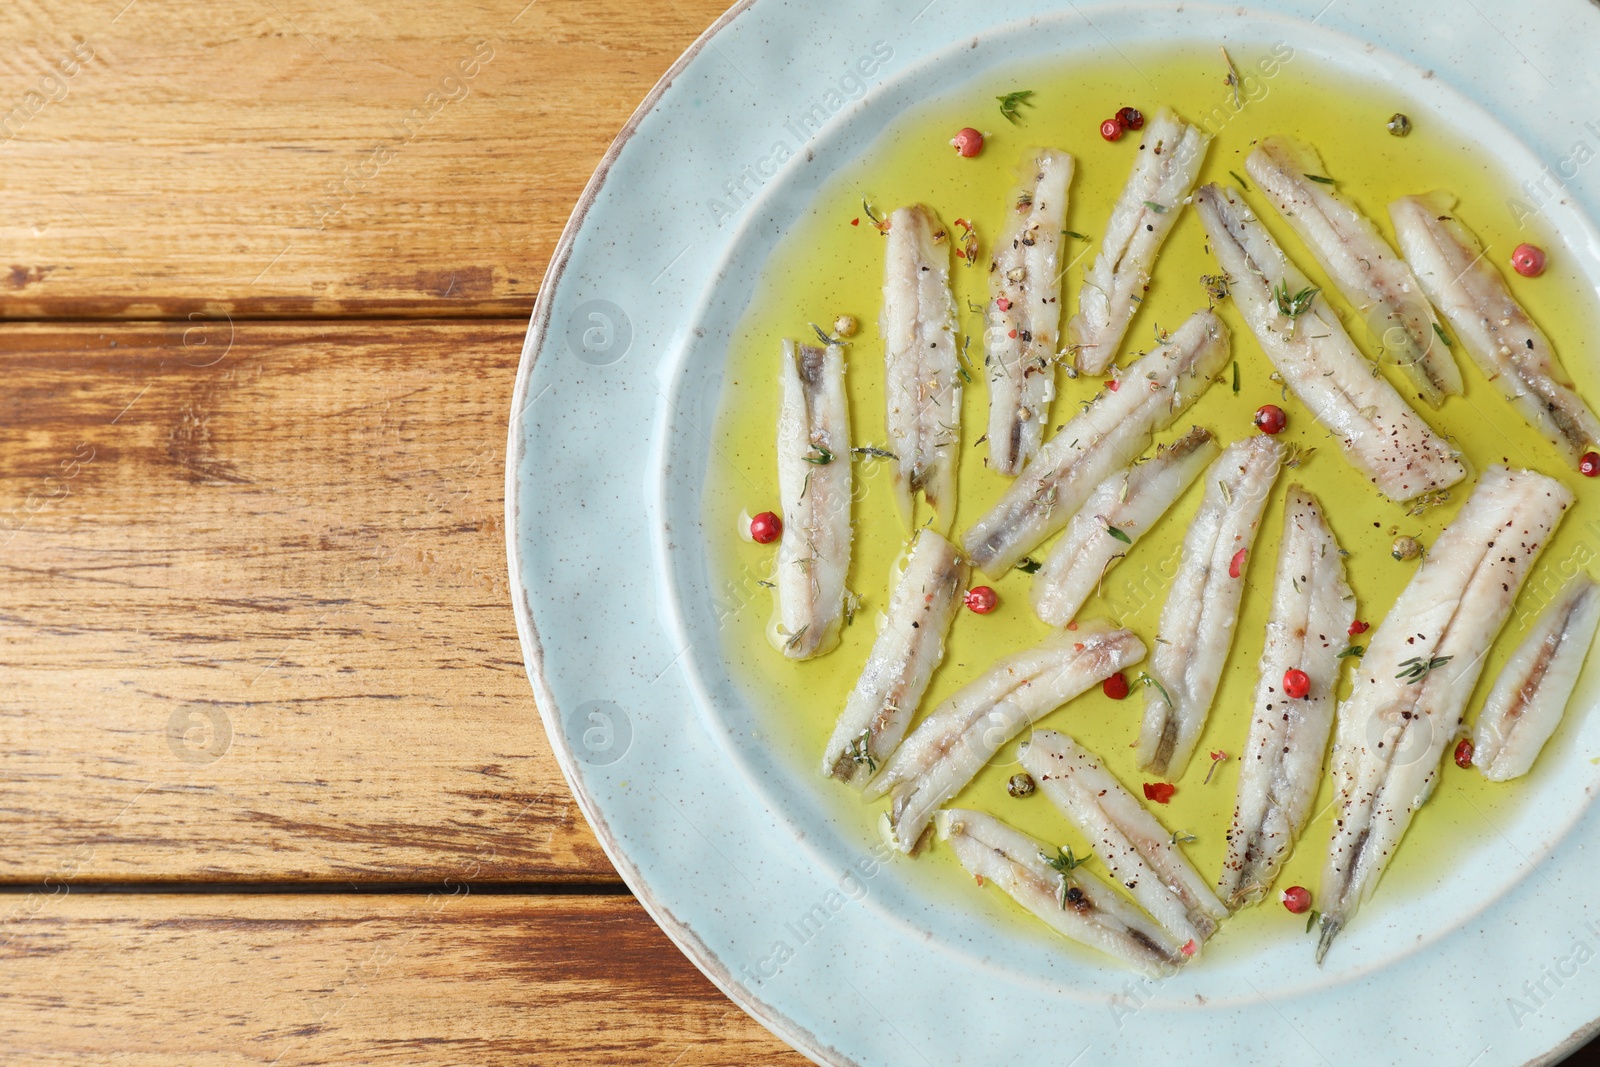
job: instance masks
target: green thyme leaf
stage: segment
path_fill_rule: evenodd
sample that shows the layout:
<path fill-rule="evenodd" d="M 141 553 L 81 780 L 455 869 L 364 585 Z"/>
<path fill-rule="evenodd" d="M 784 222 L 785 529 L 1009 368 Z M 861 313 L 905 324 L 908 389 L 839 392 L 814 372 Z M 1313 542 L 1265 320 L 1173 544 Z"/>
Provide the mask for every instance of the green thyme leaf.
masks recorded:
<path fill-rule="evenodd" d="M 1057 856 L 1052 858 L 1041 850 L 1039 857 L 1046 865 L 1063 874 L 1068 874 L 1078 867 L 1087 864 L 1091 857 L 1087 856 L 1080 858 L 1075 856 L 1070 846 L 1060 846 L 1057 850 Z"/>
<path fill-rule="evenodd" d="M 1272 290 L 1279 313 L 1294 320 L 1308 310 L 1320 289 L 1316 287 L 1308 287 L 1291 296 L 1285 280 Z"/>
<path fill-rule="evenodd" d="M 1023 90 L 1009 93 L 996 97 L 999 102 L 1001 115 L 1014 124 L 1020 123 L 1019 105 L 1033 106 L 1030 99 L 1033 94 L 1033 90 Z"/>
<path fill-rule="evenodd" d="M 840 346 L 849 345 L 848 341 L 838 337 L 831 336 L 817 324 L 813 323 L 810 324 L 817 336 L 825 345 L 833 346 L 837 345 Z"/>
<path fill-rule="evenodd" d="M 1147 673 L 1141 673 L 1138 680 L 1147 687 L 1153 687 L 1160 692 L 1160 693 L 1170 708 L 1176 706 L 1162 684 L 1156 679 Z"/>
<path fill-rule="evenodd" d="M 1401 670 L 1394 677 L 1414 683 L 1420 681 L 1433 671 L 1451 661 L 1452 656 L 1436 656 L 1431 658 L 1413 657 L 1400 663 Z"/>

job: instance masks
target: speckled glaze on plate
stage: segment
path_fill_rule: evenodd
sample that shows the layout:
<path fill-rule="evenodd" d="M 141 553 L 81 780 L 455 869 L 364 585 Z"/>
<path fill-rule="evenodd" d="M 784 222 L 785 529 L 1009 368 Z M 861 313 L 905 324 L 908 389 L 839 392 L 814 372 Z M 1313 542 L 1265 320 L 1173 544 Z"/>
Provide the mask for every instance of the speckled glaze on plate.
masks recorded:
<path fill-rule="evenodd" d="M 1381 81 L 1477 130 L 1485 149 L 1550 192 L 1540 198 L 1600 292 L 1600 172 L 1560 173 L 1580 142 L 1600 152 L 1600 12 L 1587 0 L 1279 1 L 1239 4 L 1018 2 L 1004 8 L 960 0 L 874 0 L 840 5 L 757 0 L 733 8 L 688 51 L 630 120 L 580 200 L 541 289 L 524 348 L 509 426 L 507 540 L 517 619 L 535 699 L 563 770 L 609 857 L 662 928 L 721 989 L 799 1051 L 823 1064 L 1181 1063 L 1509 1065 L 1554 1062 L 1592 1035 L 1600 1018 L 1600 885 L 1588 866 L 1600 827 L 1590 801 L 1599 780 L 1600 716 L 1585 715 L 1572 745 L 1514 821 L 1487 829 L 1472 866 L 1402 900 L 1379 893 L 1320 970 L 1303 944 L 1272 946 L 1245 959 L 1214 960 L 1160 984 L 1059 953 L 1043 933 L 996 922 L 991 911 L 921 890 L 819 802 L 817 780 L 770 757 L 757 737 L 762 719 L 721 663 L 700 496 L 729 334 L 743 307 L 744 287 L 824 175 L 859 152 L 903 109 L 980 72 L 1018 59 L 1099 52 L 1125 41 L 1290 42 L 1334 65 Z M 820 132 L 797 144 L 793 117 L 820 107 L 828 118 Z M 857 100 L 827 93 L 852 70 L 868 87 Z M 1600 697 L 1591 684 L 1575 698 L 1588 707 Z"/>

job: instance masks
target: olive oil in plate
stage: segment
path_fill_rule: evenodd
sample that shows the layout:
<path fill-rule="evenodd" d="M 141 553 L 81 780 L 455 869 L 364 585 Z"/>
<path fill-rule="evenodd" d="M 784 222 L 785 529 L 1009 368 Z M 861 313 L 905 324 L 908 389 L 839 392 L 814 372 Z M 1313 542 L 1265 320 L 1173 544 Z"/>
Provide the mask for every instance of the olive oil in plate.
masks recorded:
<path fill-rule="evenodd" d="M 965 384 L 955 538 L 990 507 L 1010 482 L 986 466 L 982 317 L 991 249 L 1019 161 L 1030 146 L 1060 147 L 1077 157 L 1064 241 L 1063 327 L 1138 149 L 1138 133 L 1106 142 L 1099 124 L 1129 104 L 1149 115 L 1165 104 L 1215 134 L 1201 179 L 1237 188 L 1371 357 L 1375 341 L 1359 316 L 1333 292 L 1310 254 L 1245 177 L 1244 159 L 1261 136 L 1287 133 L 1317 147 L 1331 179 L 1393 240 L 1386 207 L 1396 197 L 1446 188 L 1588 398 L 1600 398 L 1583 346 L 1595 333 L 1594 291 L 1560 233 L 1508 205 L 1523 195 L 1516 181 L 1461 126 L 1382 85 L 1372 85 L 1281 45 L 1231 49 L 1244 81 L 1237 104 L 1215 46 L 1163 47 L 986 74 L 897 118 L 872 146 L 825 179 L 752 284 L 751 302 L 733 337 L 708 474 L 705 521 L 717 585 L 745 591 L 724 628 L 724 658 L 763 710 L 764 742 L 858 817 L 863 849 L 874 841 L 879 810 L 816 774 L 822 748 L 865 660 L 909 536 L 895 505 L 888 461 L 858 456 L 850 585 L 862 602 L 838 649 L 811 662 L 788 662 L 767 641 L 773 549 L 741 538 L 740 515 L 778 509 L 776 474 L 777 363 L 783 338 L 810 340 L 844 314 L 862 323 L 846 352 L 853 444 L 885 447 L 882 341 L 876 329 L 882 293 L 884 240 L 872 222 L 904 204 L 926 202 L 951 226 L 958 217 L 974 222 L 982 245 L 975 266 L 954 258 L 951 275 L 973 380 Z M 1233 366 L 1157 442 L 1171 441 L 1196 424 L 1212 429 L 1223 444 L 1254 433 L 1251 416 L 1263 403 L 1279 404 L 1289 415 L 1282 441 L 1300 446 L 1302 462 L 1283 473 L 1249 560 L 1236 639 L 1200 745 L 1168 805 L 1150 804 L 1167 829 L 1195 838 L 1183 850 L 1208 879 L 1221 869 L 1271 593 L 1286 484 L 1298 481 L 1319 498 L 1345 551 L 1359 619 L 1376 627 L 1417 566 L 1391 557 L 1391 544 L 1404 534 L 1429 545 L 1471 491 L 1472 479 L 1426 509 L 1389 503 L 1344 459 L 1337 445 L 1284 388 L 1235 309 L 1223 300 L 1218 309 L 1233 331 Z M 1553 474 L 1578 491 L 1578 500 L 1540 561 L 1492 653 L 1468 712 L 1470 719 L 1508 655 L 1561 580 L 1600 555 L 1600 496 L 1500 396 L 1457 344 L 1467 395 L 1418 412 L 1461 450 L 1472 474 L 1498 462 Z M 1436 795 L 1419 812 L 1376 895 L 1401 894 L 1464 868 L 1477 843 L 1518 809 L 1541 776 L 1495 785 L 1446 761 Z M 1151 647 L 1185 529 L 1203 490 L 1197 483 L 1107 577 L 1079 618 L 1108 617 L 1134 630 Z M 1015 570 L 992 582 L 1000 607 L 988 616 L 959 610 L 923 714 L 1007 653 L 1036 644 L 1051 632 L 1029 609 L 1029 575 Z M 1185 207 L 1160 257 L 1117 364 L 1124 366 L 1209 300 L 1201 276 L 1219 273 L 1194 210 Z M 1132 754 L 1146 696 L 1133 668 L 1130 696 L 1114 701 L 1095 688 L 1042 720 L 1091 748 L 1135 794 L 1152 778 L 1137 771 Z M 1329 830 L 1331 790 L 1325 773 L 1316 813 L 1266 902 L 1227 921 L 1214 943 L 1226 951 L 1274 938 L 1305 940 L 1305 920 L 1278 906 L 1280 890 L 1298 884 L 1315 892 Z M 1014 800 L 1005 788 L 1016 768 L 1013 742 L 952 803 L 986 810 L 1045 841 L 1087 847 L 1042 794 Z M 1060 373 L 1047 438 L 1105 383 Z M 1526 240 L 1549 251 L 1549 271 L 1530 280 L 1510 273 L 1510 250 Z M 892 867 L 931 884 L 958 870 L 947 850 L 935 848 L 921 860 Z M 963 159 L 948 142 L 967 125 L 987 135 L 981 154 Z M 997 96 L 1032 89 L 1014 123 L 1001 115 Z M 1581 688 L 1573 713 L 1549 746 L 1566 744 L 1583 703 Z M 1410 135 L 1394 136 L 1388 125 L 1397 112 L 1410 115 Z M 1387 365 L 1379 370 L 1408 397 L 1405 378 Z"/>

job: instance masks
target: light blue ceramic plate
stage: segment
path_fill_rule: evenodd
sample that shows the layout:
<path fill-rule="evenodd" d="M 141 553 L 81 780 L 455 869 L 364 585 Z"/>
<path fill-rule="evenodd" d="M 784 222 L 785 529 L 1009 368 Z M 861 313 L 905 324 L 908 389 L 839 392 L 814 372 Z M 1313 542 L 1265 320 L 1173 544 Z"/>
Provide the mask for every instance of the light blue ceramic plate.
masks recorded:
<path fill-rule="evenodd" d="M 903 109 L 1001 64 L 1177 39 L 1246 46 L 1283 40 L 1474 128 L 1487 151 L 1543 189 L 1537 198 L 1600 287 L 1600 169 L 1570 163 L 1600 152 L 1600 14 L 1587 0 L 1254 0 L 1239 4 L 930 0 L 757 0 L 737 6 L 689 49 L 626 126 L 577 206 L 542 286 L 524 349 L 510 426 L 507 490 L 509 556 L 519 629 L 539 711 L 575 795 L 617 869 L 666 932 L 722 990 L 796 1048 L 821 1064 L 1419 1064 L 1496 1065 L 1546 1062 L 1583 1043 L 1600 1012 L 1600 879 L 1591 865 L 1600 827 L 1589 803 L 1600 774 L 1583 756 L 1600 750 L 1600 716 L 1590 715 L 1516 821 L 1487 832 L 1471 865 L 1419 893 L 1378 895 L 1319 970 L 1298 942 L 1247 954 L 1216 953 L 1178 977 L 1154 984 L 1060 948 L 1049 934 L 1004 917 L 992 897 L 939 895 L 875 853 L 859 819 L 840 818 L 806 765 L 776 759 L 761 742 L 762 716 L 722 663 L 699 501 L 729 335 L 754 274 L 824 176 L 861 151 Z M 827 91 L 865 55 L 876 55 L 864 95 L 835 108 Z M 802 147 L 789 124 L 821 100 L 830 117 Z"/>

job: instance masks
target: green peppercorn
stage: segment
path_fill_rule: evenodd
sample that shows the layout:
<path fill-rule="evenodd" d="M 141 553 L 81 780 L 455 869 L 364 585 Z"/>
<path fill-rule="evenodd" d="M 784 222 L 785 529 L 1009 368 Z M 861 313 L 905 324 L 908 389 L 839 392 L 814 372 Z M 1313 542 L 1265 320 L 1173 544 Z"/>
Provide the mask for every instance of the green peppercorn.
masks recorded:
<path fill-rule="evenodd" d="M 1392 557 L 1398 561 L 1407 561 L 1419 558 L 1422 553 L 1422 546 L 1416 538 L 1408 536 L 1401 536 L 1394 541 L 1391 551 Z"/>

